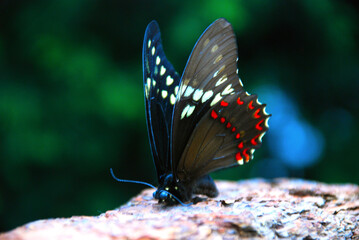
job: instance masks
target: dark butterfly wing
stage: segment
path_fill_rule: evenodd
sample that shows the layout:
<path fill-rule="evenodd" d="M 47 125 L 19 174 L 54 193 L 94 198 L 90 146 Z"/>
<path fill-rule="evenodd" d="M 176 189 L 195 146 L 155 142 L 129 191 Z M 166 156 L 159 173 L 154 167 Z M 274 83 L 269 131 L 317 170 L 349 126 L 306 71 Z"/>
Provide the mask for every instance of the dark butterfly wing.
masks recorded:
<path fill-rule="evenodd" d="M 156 21 L 152 21 L 147 27 L 145 34 L 143 46 L 143 71 L 145 98 L 147 124 L 151 148 L 152 153 L 157 172 L 158 180 L 161 175 L 171 170 L 169 145 L 172 120 L 172 114 L 180 79 L 174 68 L 167 59 L 164 53 L 161 41 L 159 26 Z"/>
<path fill-rule="evenodd" d="M 180 89 L 176 101 L 173 115 L 172 140 L 172 168 L 176 178 L 186 182 L 192 181 L 213 171 L 222 168 L 229 167 L 237 163 L 242 164 L 252 158 L 253 150 L 261 146 L 261 138 L 268 128 L 267 123 L 269 116 L 264 109 L 265 105 L 258 102 L 256 95 L 250 95 L 244 91 L 242 83 L 237 74 L 237 48 L 236 39 L 231 26 L 224 18 L 217 20 L 208 27 L 196 44 L 187 63 L 180 85 Z"/>

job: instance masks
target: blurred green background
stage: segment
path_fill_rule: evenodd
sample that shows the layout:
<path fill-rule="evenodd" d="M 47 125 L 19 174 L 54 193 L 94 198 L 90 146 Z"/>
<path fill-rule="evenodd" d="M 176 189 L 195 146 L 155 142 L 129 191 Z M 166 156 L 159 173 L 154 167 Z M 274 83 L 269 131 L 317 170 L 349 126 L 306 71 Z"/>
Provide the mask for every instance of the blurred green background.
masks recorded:
<path fill-rule="evenodd" d="M 30 221 L 39 219 L 77 215 L 95 215 L 117 207 L 139 192 L 144 186 L 114 182 L 109 173 L 109 168 L 113 168 L 119 178 L 142 180 L 157 184 L 147 136 L 143 95 L 141 52 L 144 31 L 149 21 L 156 19 L 160 24 L 165 53 L 180 74 L 197 39 L 208 25 L 219 17 L 225 17 L 232 23 L 239 43 L 239 74 L 248 92 L 258 94 L 260 100 L 268 104 L 267 111 L 273 114 L 270 131 L 264 138 L 264 146 L 256 152 L 254 161 L 244 166 L 221 171 L 212 175 L 216 178 L 236 180 L 257 177 L 297 177 L 333 183 L 359 183 L 359 161 L 357 155 L 359 125 L 359 44 L 358 13 L 359 5 L 357 1 L 292 0 L 272 1 L 218 1 L 214 0 L 190 1 L 46 0 L 23 1 L 1 0 L 0 5 L 0 232 L 9 230 Z"/>

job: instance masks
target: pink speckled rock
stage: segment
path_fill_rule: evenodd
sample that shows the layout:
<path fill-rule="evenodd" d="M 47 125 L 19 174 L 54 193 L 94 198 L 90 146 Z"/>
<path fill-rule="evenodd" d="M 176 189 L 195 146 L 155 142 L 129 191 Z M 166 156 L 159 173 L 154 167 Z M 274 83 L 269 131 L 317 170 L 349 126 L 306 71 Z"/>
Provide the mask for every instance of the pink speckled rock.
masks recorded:
<path fill-rule="evenodd" d="M 217 185 L 220 192 L 219 198 L 211 199 L 189 206 L 162 207 L 152 197 L 153 190 L 146 190 L 118 209 L 108 211 L 98 216 L 91 217 L 85 216 L 75 216 L 71 218 L 64 218 L 41 220 L 29 223 L 6 233 L 0 234 L 0 239 L 28 240 L 57 239 L 99 239 L 103 240 L 110 239 L 239 239 L 247 238 L 254 239 L 359 239 L 359 187 L 355 185 L 331 185 L 315 182 L 300 180 L 277 179 L 273 181 L 257 180 L 250 180 L 237 182 L 217 181 Z"/>

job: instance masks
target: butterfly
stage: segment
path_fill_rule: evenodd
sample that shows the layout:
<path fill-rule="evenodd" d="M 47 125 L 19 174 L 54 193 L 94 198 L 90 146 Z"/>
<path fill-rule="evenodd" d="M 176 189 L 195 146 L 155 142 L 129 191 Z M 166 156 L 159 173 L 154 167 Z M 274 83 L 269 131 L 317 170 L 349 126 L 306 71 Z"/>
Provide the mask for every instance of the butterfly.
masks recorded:
<path fill-rule="evenodd" d="M 270 116 L 265 110 L 266 105 L 259 102 L 256 95 L 251 95 L 243 89 L 243 84 L 238 76 L 237 63 L 238 59 L 236 38 L 231 25 L 226 19 L 220 18 L 213 22 L 200 37 L 193 49 L 182 76 L 177 73 L 171 63 L 167 60 L 163 48 L 158 23 L 154 20 L 147 26 L 143 44 L 143 76 L 147 126 L 151 149 L 159 185 L 153 194 L 154 198 L 167 205 L 174 205 L 180 201 L 187 202 L 191 200 L 193 196 L 199 194 L 215 198 L 218 194 L 218 190 L 213 180 L 209 175 L 213 171 L 247 163 L 253 158 L 253 152 L 261 146 L 263 136 L 268 129 L 268 120 Z"/>

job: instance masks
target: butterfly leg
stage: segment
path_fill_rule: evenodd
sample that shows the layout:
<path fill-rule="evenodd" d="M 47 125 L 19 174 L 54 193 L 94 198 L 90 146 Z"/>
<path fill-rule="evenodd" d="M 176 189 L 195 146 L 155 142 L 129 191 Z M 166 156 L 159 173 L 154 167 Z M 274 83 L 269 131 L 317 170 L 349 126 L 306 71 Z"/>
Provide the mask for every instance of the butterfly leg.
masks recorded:
<path fill-rule="evenodd" d="M 193 190 L 193 194 L 202 194 L 212 198 L 215 197 L 217 197 L 219 193 L 217 188 L 213 180 L 209 175 L 206 175 L 202 177 L 195 182 Z"/>

